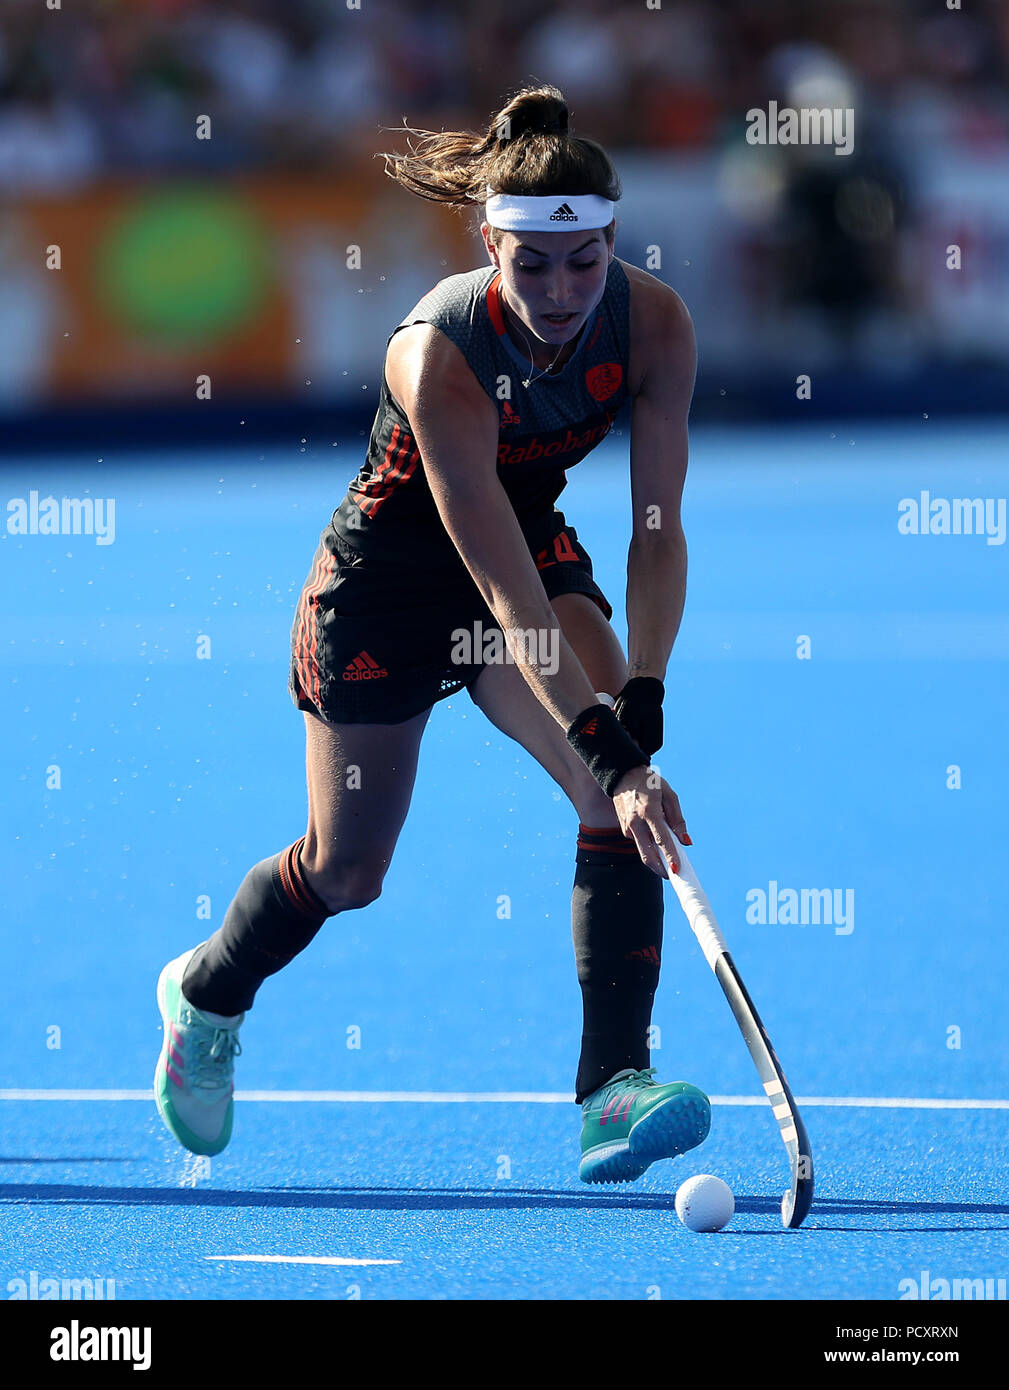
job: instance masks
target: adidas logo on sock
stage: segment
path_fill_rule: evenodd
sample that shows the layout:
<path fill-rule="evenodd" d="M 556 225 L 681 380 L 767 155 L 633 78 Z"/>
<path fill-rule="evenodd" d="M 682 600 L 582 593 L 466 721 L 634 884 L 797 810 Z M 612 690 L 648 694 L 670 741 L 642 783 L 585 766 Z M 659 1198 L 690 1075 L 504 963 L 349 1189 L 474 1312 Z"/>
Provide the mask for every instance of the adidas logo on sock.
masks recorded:
<path fill-rule="evenodd" d="M 593 717 L 583 726 L 582 733 L 587 736 L 593 736 L 597 732 L 598 722 L 597 717 Z"/>
<path fill-rule="evenodd" d="M 343 674 L 343 680 L 350 681 L 371 680 L 389 676 L 388 670 L 379 666 L 377 662 L 365 651 L 361 651 L 346 667 Z"/>
<path fill-rule="evenodd" d="M 563 203 L 549 216 L 548 220 L 578 221 L 578 217 L 567 203 Z"/>
<path fill-rule="evenodd" d="M 625 955 L 624 960 L 641 960 L 646 961 L 657 966 L 661 963 L 656 947 L 652 944 L 647 947 L 633 950 Z"/>

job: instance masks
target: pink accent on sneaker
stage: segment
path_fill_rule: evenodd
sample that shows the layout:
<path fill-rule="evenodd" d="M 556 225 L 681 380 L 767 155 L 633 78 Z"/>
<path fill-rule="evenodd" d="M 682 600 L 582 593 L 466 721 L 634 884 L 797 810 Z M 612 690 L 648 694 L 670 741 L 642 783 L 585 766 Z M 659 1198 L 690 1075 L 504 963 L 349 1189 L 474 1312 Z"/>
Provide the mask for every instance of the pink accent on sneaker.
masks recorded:
<path fill-rule="evenodd" d="M 183 1082 L 181 1078 L 174 1070 L 170 1064 L 166 1062 L 166 1072 L 175 1085 L 181 1089 L 184 1089 Z"/>
<path fill-rule="evenodd" d="M 184 1046 L 184 1040 L 173 1022 L 170 1022 L 169 1025 L 173 1040 L 181 1046 Z"/>
<path fill-rule="evenodd" d="M 184 1061 L 183 1056 L 179 1054 L 172 1042 L 170 1041 L 168 1051 L 170 1056 L 180 1070 L 184 1070 Z"/>
<path fill-rule="evenodd" d="M 601 1125 L 606 1124 L 607 1120 L 612 1118 L 615 1123 L 616 1118 L 615 1107 L 623 1101 L 623 1096 L 618 1096 L 610 1099 L 601 1113 L 600 1120 Z"/>
<path fill-rule="evenodd" d="M 614 1116 L 614 1122 L 628 1116 L 634 1101 L 634 1093 L 630 1093 L 626 1098 L 626 1105 L 623 1105 Z"/>

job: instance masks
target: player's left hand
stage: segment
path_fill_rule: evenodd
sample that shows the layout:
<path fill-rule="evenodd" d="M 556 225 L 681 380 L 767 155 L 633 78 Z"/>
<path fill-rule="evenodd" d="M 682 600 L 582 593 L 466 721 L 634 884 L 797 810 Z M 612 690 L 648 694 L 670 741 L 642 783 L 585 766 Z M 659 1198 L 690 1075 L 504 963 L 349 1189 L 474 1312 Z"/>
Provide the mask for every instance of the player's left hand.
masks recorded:
<path fill-rule="evenodd" d="M 663 743 L 663 725 L 662 702 L 664 695 L 664 685 L 660 679 L 648 676 L 636 676 L 627 682 L 616 698 L 613 711 L 623 726 L 645 754 L 651 758 Z"/>

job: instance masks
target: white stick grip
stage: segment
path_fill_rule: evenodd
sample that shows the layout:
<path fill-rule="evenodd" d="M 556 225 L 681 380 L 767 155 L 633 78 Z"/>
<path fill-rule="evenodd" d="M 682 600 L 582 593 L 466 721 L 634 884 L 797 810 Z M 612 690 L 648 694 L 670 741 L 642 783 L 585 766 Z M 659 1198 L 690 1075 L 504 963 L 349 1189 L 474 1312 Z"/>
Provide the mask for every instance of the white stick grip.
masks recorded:
<path fill-rule="evenodd" d="M 682 845 L 675 833 L 671 831 L 678 846 L 679 873 L 673 873 L 665 859 L 667 874 L 676 892 L 684 912 L 710 967 L 714 970 L 718 957 L 729 948 L 720 930 L 712 908 Z M 596 692 L 596 699 L 613 707 L 615 703 L 613 697 L 605 693 Z"/>
<path fill-rule="evenodd" d="M 675 873 L 667 866 L 667 873 L 690 925 L 701 947 L 709 966 L 714 970 L 718 956 L 727 950 L 727 945 L 722 935 L 709 901 L 702 887 L 681 843 L 674 833 L 678 845 L 679 872 Z"/>

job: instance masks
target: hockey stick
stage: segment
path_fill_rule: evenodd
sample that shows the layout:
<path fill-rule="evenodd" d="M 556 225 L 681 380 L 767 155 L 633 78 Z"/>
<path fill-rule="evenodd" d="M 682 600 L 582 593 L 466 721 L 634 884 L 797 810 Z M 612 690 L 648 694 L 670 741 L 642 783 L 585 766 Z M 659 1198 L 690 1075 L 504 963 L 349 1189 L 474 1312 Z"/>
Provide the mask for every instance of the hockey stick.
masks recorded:
<path fill-rule="evenodd" d="M 787 1228 L 798 1228 L 809 1211 L 814 1191 L 813 1161 L 807 1134 L 782 1068 L 762 1022 L 731 957 L 710 904 L 679 838 L 671 831 L 677 844 L 679 871 L 675 874 L 663 854 L 666 871 L 694 934 L 728 1001 L 755 1065 L 777 1122 L 790 1161 L 791 1187 L 783 1195 L 781 1203 L 782 1224 Z M 615 697 L 597 692 L 596 699 L 613 709 Z"/>
<path fill-rule="evenodd" d="M 666 871 L 690 925 L 728 1001 L 755 1065 L 779 1126 L 791 1166 L 791 1185 L 781 1201 L 782 1223 L 787 1228 L 798 1228 L 809 1211 L 814 1189 L 813 1163 L 808 1137 L 780 1063 L 757 1011 L 730 955 L 708 899 L 676 834 L 680 870 L 675 874 L 666 860 Z"/>

